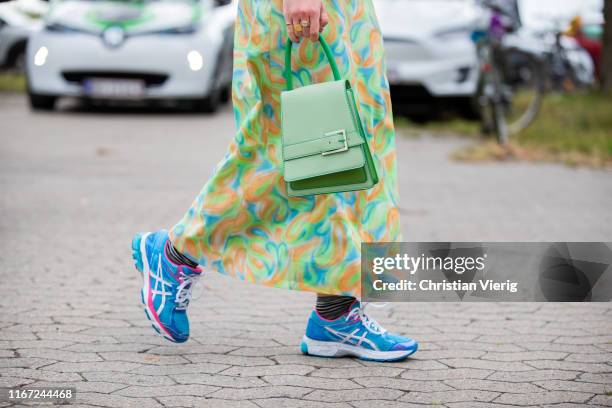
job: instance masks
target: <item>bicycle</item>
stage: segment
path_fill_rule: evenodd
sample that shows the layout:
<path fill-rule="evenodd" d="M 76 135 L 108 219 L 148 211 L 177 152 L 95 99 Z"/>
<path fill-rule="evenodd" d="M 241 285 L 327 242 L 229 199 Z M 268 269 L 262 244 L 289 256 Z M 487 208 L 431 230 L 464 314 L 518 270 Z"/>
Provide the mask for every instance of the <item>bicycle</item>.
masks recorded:
<path fill-rule="evenodd" d="M 488 30 L 475 30 L 472 34 L 472 39 L 476 46 L 480 75 L 476 98 L 481 118 L 483 133 L 489 134 L 494 132 L 500 144 L 506 145 L 510 137 L 523 130 L 534 121 L 541 106 L 544 93 L 543 65 L 540 59 L 531 53 L 518 48 L 505 46 L 503 40 L 503 34 L 499 34 L 499 28 L 490 23 Z M 496 17 L 494 12 L 492 20 Z"/>

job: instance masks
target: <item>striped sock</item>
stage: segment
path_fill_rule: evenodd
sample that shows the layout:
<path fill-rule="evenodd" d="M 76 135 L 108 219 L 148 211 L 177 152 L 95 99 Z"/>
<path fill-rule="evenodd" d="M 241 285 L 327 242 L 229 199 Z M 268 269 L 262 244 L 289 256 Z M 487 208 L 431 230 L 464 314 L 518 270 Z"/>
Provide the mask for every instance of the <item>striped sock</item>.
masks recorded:
<path fill-rule="evenodd" d="M 316 310 L 321 317 L 330 320 L 334 320 L 345 314 L 349 311 L 350 307 L 357 298 L 350 296 L 343 296 L 329 295 L 317 294 L 316 305 Z"/>
<path fill-rule="evenodd" d="M 184 265 L 195 269 L 198 265 L 185 256 L 181 253 L 173 246 L 171 242 L 167 242 L 167 255 L 170 260 L 174 263 L 180 265 Z"/>

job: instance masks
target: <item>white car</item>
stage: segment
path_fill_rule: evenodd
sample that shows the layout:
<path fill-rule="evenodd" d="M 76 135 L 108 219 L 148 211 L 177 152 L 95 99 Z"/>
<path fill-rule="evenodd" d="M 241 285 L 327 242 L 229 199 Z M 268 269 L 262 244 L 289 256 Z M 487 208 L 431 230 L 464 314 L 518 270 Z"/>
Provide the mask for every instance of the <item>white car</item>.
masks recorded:
<path fill-rule="evenodd" d="M 414 103 L 415 107 L 428 108 L 421 102 L 436 100 L 457 100 L 469 102 L 477 89 L 479 76 L 476 50 L 470 34 L 483 18 L 482 11 L 475 0 L 374 0 L 384 40 L 388 78 L 391 86 L 394 103 L 407 104 Z"/>
<path fill-rule="evenodd" d="M 231 81 L 233 30 L 237 10 L 235 2 L 228 0 L 58 0 L 52 3 L 50 12 L 45 19 L 45 28 L 31 36 L 27 48 L 26 68 L 28 92 L 32 108 L 48 110 L 53 108 L 58 97 L 67 96 L 98 100 L 189 101 L 197 110 L 213 112 L 220 103 L 228 98 Z"/>
<path fill-rule="evenodd" d="M 21 72 L 25 67 L 25 51 L 28 38 L 31 33 L 42 28 L 42 21 L 41 16 L 46 13 L 48 6 L 47 2 L 40 0 L 13 0 L 6 2 L 0 3 L 0 68 L 4 68 L 15 69 Z"/>

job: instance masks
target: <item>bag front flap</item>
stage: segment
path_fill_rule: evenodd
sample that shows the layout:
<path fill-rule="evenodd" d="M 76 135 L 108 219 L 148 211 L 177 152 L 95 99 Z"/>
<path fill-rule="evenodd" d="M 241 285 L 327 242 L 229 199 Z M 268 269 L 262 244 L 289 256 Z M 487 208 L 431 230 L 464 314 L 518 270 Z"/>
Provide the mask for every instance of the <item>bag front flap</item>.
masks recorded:
<path fill-rule="evenodd" d="M 347 81 L 343 80 L 310 85 L 281 93 L 281 113 L 284 171 L 285 181 L 293 181 L 362 167 L 365 163 L 362 145 L 364 141 L 353 118 L 346 93 L 350 86 Z"/>

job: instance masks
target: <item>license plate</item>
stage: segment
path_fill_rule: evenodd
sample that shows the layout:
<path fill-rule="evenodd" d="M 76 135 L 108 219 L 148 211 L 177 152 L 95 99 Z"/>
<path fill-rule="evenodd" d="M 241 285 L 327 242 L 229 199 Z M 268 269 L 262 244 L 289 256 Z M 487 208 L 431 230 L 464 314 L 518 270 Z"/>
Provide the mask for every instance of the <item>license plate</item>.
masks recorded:
<path fill-rule="evenodd" d="M 145 85 L 144 81 L 135 79 L 110 79 L 92 78 L 90 79 L 86 79 L 83 83 L 83 90 L 86 96 L 114 99 L 136 99 L 140 98 L 144 95 Z"/>

